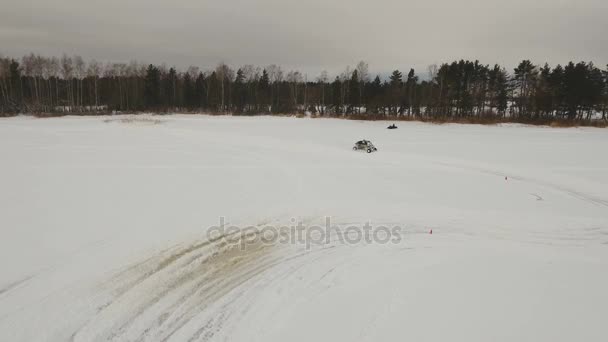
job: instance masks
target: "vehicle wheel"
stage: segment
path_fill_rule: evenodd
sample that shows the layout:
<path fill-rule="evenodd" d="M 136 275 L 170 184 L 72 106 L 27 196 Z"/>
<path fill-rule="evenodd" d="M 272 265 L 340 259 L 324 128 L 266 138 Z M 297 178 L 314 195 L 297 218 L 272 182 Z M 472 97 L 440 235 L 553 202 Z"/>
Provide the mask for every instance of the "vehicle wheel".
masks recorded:
<path fill-rule="evenodd" d="M 373 150 L 369 149 L 368 148 L 367 153 L 371 153 L 372 151 Z"/>
<path fill-rule="evenodd" d="M 353 150 L 356 151 L 357 151 L 357 147 L 353 147 Z"/>

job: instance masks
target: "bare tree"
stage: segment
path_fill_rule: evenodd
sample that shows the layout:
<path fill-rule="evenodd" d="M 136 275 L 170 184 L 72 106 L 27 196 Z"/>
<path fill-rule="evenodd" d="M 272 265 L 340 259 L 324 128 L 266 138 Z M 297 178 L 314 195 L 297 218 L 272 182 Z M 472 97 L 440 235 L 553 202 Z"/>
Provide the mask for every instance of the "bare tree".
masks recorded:
<path fill-rule="evenodd" d="M 283 72 L 280 66 L 273 64 L 267 67 L 266 69 L 268 73 L 272 86 L 271 87 L 271 111 L 274 107 L 274 99 L 276 99 L 276 103 L 277 107 L 280 107 L 280 84 L 283 80 Z"/>
<path fill-rule="evenodd" d="M 53 70 L 52 72 L 51 59 L 44 57 L 39 57 L 38 62 L 40 70 L 41 68 L 42 82 L 44 85 L 44 90 L 42 93 L 45 98 L 46 96 L 46 101 L 44 101 L 48 106 L 53 107 L 53 95 L 51 81 Z"/>
<path fill-rule="evenodd" d="M 120 109 L 123 110 L 125 109 L 125 105 L 124 104 L 126 101 L 125 96 L 123 96 L 124 91 L 126 87 L 124 80 L 126 76 L 126 74 L 127 66 L 123 63 L 115 63 L 112 67 L 117 79 L 119 87 L 119 97 Z M 128 109 L 128 105 L 127 104 L 126 108 L 127 110 Z"/>
<path fill-rule="evenodd" d="M 140 72 L 146 68 L 135 60 L 131 60 L 128 65 L 124 65 L 123 70 L 123 74 L 126 79 L 125 84 L 125 94 L 127 110 L 129 110 L 136 106 L 135 102 L 137 97 L 136 95 L 140 89 L 139 80 L 145 78 L 145 73 Z"/>
<path fill-rule="evenodd" d="M 341 83 L 341 88 L 340 86 L 341 92 L 340 94 L 341 98 L 341 104 L 346 104 L 346 100 L 348 96 L 348 93 L 349 89 L 348 84 L 352 75 L 353 72 L 350 66 L 347 66 L 345 70 L 340 74 L 339 79 Z"/>
<path fill-rule="evenodd" d="M 71 58 L 64 54 L 61 60 L 61 71 L 63 79 L 67 82 L 67 100 L 69 107 L 70 112 L 74 103 L 73 96 L 72 82 L 73 74 L 73 62 Z"/>
<path fill-rule="evenodd" d="M 327 83 L 329 80 L 328 72 L 325 70 L 323 70 L 320 75 L 320 76 L 317 77 L 317 81 L 320 85 L 321 89 L 321 103 L 320 110 L 319 110 L 322 115 L 325 114 L 325 87 Z"/>
<path fill-rule="evenodd" d="M 7 58 L 3 58 L 0 54 L 0 91 L 2 95 L 3 103 L 9 104 L 9 93 L 8 84 L 7 80 L 10 76 L 10 70 L 9 72 L 10 64 L 10 60 Z"/>
<path fill-rule="evenodd" d="M 29 80 L 31 85 L 31 89 L 35 89 L 36 86 L 33 79 L 34 77 L 34 62 L 35 56 L 32 54 L 23 57 L 21 62 L 23 73 L 26 78 L 26 81 Z M 32 102 L 36 101 L 35 94 L 38 92 L 34 90 L 34 94 L 32 94 Z"/>
<path fill-rule="evenodd" d="M 216 68 L 215 72 L 217 76 L 220 83 L 221 105 L 221 111 L 225 113 L 226 107 L 225 101 L 226 91 L 226 85 L 230 83 L 234 77 L 234 71 L 227 65 L 222 61 Z"/>
<path fill-rule="evenodd" d="M 191 78 L 192 79 L 196 79 L 198 76 L 200 72 L 200 68 L 195 66 L 191 66 L 187 68 L 186 74 L 188 74 Z"/>
<path fill-rule="evenodd" d="M 48 68 L 50 76 L 54 79 L 54 104 L 55 106 L 59 105 L 59 80 L 61 69 L 61 65 L 59 59 L 55 57 L 52 57 L 48 62 Z"/>
<path fill-rule="evenodd" d="M 253 103 L 249 103 L 245 104 L 247 111 L 249 111 L 253 108 L 257 108 L 258 101 L 257 88 L 255 85 L 259 80 L 261 71 L 259 67 L 256 67 L 252 65 L 248 64 L 241 67 L 244 76 L 244 80 L 246 84 L 247 94 L 248 97 L 253 98 Z M 251 93 L 253 89 L 253 94 Z"/>
<path fill-rule="evenodd" d="M 293 102 L 294 108 L 297 108 L 298 104 L 298 86 L 303 80 L 302 74 L 298 71 L 289 71 L 286 79 L 288 83 L 289 81 L 290 90 L 290 94 Z"/>
<path fill-rule="evenodd" d="M 41 56 L 32 54 L 32 77 L 34 78 L 35 90 L 36 102 L 40 107 L 42 103 L 41 98 L 41 85 L 40 85 L 42 77 L 43 67 L 42 68 L 43 63 L 43 59 Z"/>
<path fill-rule="evenodd" d="M 89 62 L 89 65 L 87 71 L 87 76 L 93 79 L 94 91 L 94 96 L 95 110 L 97 110 L 99 105 L 98 86 L 98 80 L 100 76 L 101 78 L 102 71 L 101 64 L 97 61 L 94 59 Z"/>
<path fill-rule="evenodd" d="M 369 82 L 370 81 L 369 68 L 368 64 L 364 61 L 361 61 L 357 64 L 356 69 L 358 74 L 359 80 L 358 91 L 359 89 L 359 98 L 361 103 L 365 103 L 364 98 L 364 90 L 365 84 Z M 360 107 L 359 109 L 359 114 L 360 112 Z"/>
<path fill-rule="evenodd" d="M 430 114 L 433 114 L 433 110 L 428 108 L 429 104 L 433 103 L 433 85 L 438 74 L 438 68 L 437 64 L 432 64 L 427 67 L 427 69 L 429 80 L 431 86 L 429 88 L 429 93 L 427 101 L 427 107 L 426 111 Z"/>
<path fill-rule="evenodd" d="M 78 56 L 74 56 L 74 74 L 76 78 L 77 86 L 77 106 L 80 106 L 82 111 L 83 101 L 83 80 L 85 76 L 86 65 L 82 57 L 77 55 Z"/>

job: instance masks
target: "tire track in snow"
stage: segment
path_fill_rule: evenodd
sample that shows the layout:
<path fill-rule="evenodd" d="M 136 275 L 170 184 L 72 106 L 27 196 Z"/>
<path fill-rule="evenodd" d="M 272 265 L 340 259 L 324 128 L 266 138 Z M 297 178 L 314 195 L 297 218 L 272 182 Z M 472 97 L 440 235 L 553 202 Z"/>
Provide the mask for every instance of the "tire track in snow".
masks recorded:
<path fill-rule="evenodd" d="M 330 253 L 332 253 L 335 246 L 320 248 L 322 249 L 296 254 L 277 261 L 268 267 L 262 272 L 256 275 L 255 279 L 250 279 L 253 284 L 248 283 L 246 288 L 242 287 L 237 289 L 230 295 L 223 298 L 226 302 L 221 307 L 216 310 L 211 310 L 208 315 L 211 317 L 205 321 L 201 328 L 195 331 L 188 340 L 189 342 L 200 341 L 209 341 L 220 337 L 224 340 L 229 339 L 230 333 L 238 324 L 240 318 L 249 312 L 250 308 L 255 304 L 259 294 L 271 284 L 279 283 L 308 265 L 313 264 L 320 259 L 327 258 Z M 285 268 L 281 270 L 282 265 Z"/>
<path fill-rule="evenodd" d="M 265 249 L 257 246 L 246 251 L 237 251 L 238 246 L 228 246 L 224 243 L 211 244 L 198 244 L 177 253 L 167 255 L 152 271 L 136 277 L 136 282 L 129 281 L 128 286 L 120 286 L 114 298 L 103 306 L 95 317 L 72 336 L 75 341 L 95 339 L 114 340 L 141 340 L 163 326 L 171 325 L 171 313 L 187 300 L 193 305 L 211 301 L 225 292 L 230 281 L 234 280 L 230 273 L 247 263 L 246 257 L 253 261 Z M 179 322 L 180 317 L 173 317 L 173 320 Z M 212 250 L 208 251 L 204 246 L 209 246 Z"/>
<path fill-rule="evenodd" d="M 109 287 L 110 298 L 86 324 L 72 334 L 71 341 L 104 340 L 117 341 L 182 340 L 175 335 L 183 333 L 183 328 L 195 319 L 198 324 L 201 314 L 208 314 L 211 307 L 222 301 L 228 301 L 188 339 L 203 340 L 214 336 L 213 331 L 220 331 L 224 321 L 236 315 L 243 315 L 255 299 L 256 289 L 263 290 L 271 279 L 288 276 L 310 262 L 312 256 L 323 257 L 337 246 L 317 246 L 305 251 L 290 249 L 294 246 L 254 244 L 240 249 L 240 243 L 246 236 L 233 234 L 231 242 L 221 239 L 198 242 L 191 245 L 171 248 L 128 268 L 106 282 L 103 287 Z M 273 269 L 272 276 L 260 277 L 267 271 Z M 280 265 L 283 272 L 274 273 Z"/>
<path fill-rule="evenodd" d="M 25 283 L 34 277 L 36 275 L 31 275 L 11 283 L 7 285 L 2 288 L 0 288 L 0 297 L 17 288 L 21 285 Z"/>
<path fill-rule="evenodd" d="M 596 197 L 564 186 L 541 180 L 525 177 L 518 175 L 508 175 L 510 179 L 538 185 L 552 189 L 566 194 L 570 196 L 594 205 L 608 207 L 608 200 Z M 504 177 L 505 173 L 490 169 L 476 167 L 472 167 L 449 163 L 441 162 L 433 162 L 438 165 L 465 170 L 471 170 L 486 174 Z M 533 194 L 533 195 L 538 197 L 537 195 Z"/>

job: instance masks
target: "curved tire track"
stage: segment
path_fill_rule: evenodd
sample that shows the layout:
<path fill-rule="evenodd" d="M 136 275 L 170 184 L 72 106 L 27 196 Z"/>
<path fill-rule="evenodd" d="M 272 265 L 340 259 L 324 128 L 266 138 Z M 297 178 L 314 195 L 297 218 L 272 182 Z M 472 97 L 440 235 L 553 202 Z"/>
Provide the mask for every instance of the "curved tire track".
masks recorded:
<path fill-rule="evenodd" d="M 289 245 L 246 244 L 241 248 L 243 239 L 252 237 L 244 234 L 235 234 L 210 241 L 201 241 L 188 245 L 171 248 L 126 269 L 104 283 L 103 287 L 110 297 L 85 324 L 72 334 L 72 341 L 106 340 L 111 341 L 160 341 L 183 340 L 183 334 L 193 333 L 186 339 L 194 341 L 205 341 L 231 331 L 223 326 L 236 317 L 245 314 L 255 300 L 255 294 L 265 288 L 269 283 L 283 277 L 287 277 L 316 258 L 323 258 L 334 251 L 337 245 L 317 245 L 306 251 Z M 199 328 L 195 330 L 184 328 L 193 324 Z"/>

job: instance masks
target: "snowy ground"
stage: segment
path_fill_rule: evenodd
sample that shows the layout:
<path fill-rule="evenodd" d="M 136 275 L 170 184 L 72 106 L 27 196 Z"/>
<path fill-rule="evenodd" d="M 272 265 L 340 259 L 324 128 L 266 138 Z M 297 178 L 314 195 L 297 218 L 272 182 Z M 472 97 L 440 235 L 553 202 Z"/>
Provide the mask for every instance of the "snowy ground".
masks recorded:
<path fill-rule="evenodd" d="M 608 131 L 594 128 L 559 129 L 513 125 L 500 126 L 401 124 L 399 130 L 385 130 L 389 123 L 318 119 L 213 117 L 177 115 L 170 116 L 33 119 L 24 117 L 0 119 L 0 341 L 373 341 L 390 340 L 439 341 L 608 341 L 608 184 Z M 323 224 L 327 215 L 335 225 L 386 225 L 402 227 L 400 243 L 343 243 L 335 239 L 306 248 L 300 244 L 251 244 L 242 250 L 220 241 L 208 241 L 206 231 L 222 217 L 238 226 L 290 224 L 292 217 L 308 225 Z M 369 138 L 380 150 L 373 154 L 353 152 L 352 143 Z"/>

